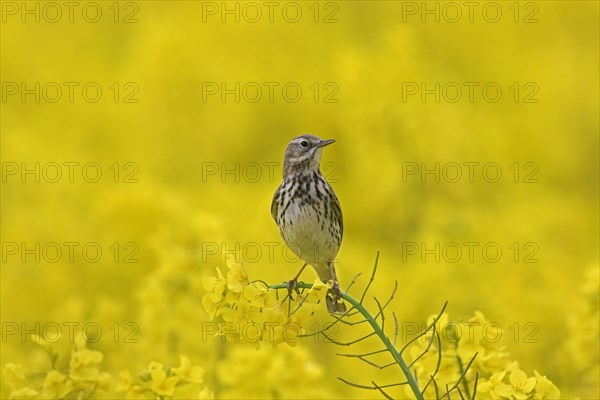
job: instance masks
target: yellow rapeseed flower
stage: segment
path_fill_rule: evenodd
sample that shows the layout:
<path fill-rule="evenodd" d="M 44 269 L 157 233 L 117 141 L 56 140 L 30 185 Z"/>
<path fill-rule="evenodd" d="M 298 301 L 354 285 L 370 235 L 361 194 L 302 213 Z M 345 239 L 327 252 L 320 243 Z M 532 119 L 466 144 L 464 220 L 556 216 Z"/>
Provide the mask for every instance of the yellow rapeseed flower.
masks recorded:
<path fill-rule="evenodd" d="M 492 374 L 490 378 L 480 383 L 477 390 L 480 393 L 488 394 L 490 398 L 496 400 L 501 399 L 501 396 L 505 395 L 497 392 L 497 388 L 503 384 L 503 380 L 506 374 L 506 371 L 500 371 Z"/>
<path fill-rule="evenodd" d="M 178 378 L 184 381 L 196 383 L 202 383 L 203 379 L 204 371 L 202 367 L 196 366 L 192 366 L 188 357 L 181 354 L 180 359 L 180 366 L 172 369 Z"/>
<path fill-rule="evenodd" d="M 10 394 L 9 398 L 12 399 L 17 399 L 21 400 L 34 399 L 39 395 L 39 392 L 33 389 L 28 387 L 25 387 L 20 389 L 12 391 Z"/>
<path fill-rule="evenodd" d="M 174 392 L 175 387 L 179 381 L 179 377 L 175 376 L 168 376 L 163 364 L 156 362 L 150 362 L 149 369 L 151 376 L 152 383 L 151 386 L 152 391 L 160 396 L 172 396 Z"/>
<path fill-rule="evenodd" d="M 274 292 L 265 287 L 264 284 L 253 282 L 244 287 L 243 292 L 243 297 L 248 300 L 251 306 L 260 308 L 272 306 L 275 304 L 276 300 Z"/>
<path fill-rule="evenodd" d="M 227 267 L 231 270 L 227 274 L 227 285 L 228 289 L 235 293 L 241 293 L 245 286 L 249 283 L 248 279 L 248 275 L 241 264 L 235 261 L 234 257 L 229 257 L 226 262 Z"/>
<path fill-rule="evenodd" d="M 216 312 L 218 308 L 218 304 L 222 301 L 223 297 L 227 284 L 227 283 L 221 272 L 219 268 L 217 268 L 217 277 L 207 277 L 203 278 L 203 284 L 208 293 L 203 296 L 202 301 L 203 306 L 208 313 L 211 320 L 214 319 Z"/>
<path fill-rule="evenodd" d="M 515 369 L 510 373 L 509 380 L 510 384 L 501 383 L 496 387 L 495 392 L 503 397 L 512 398 L 519 400 L 526 400 L 535 387 L 536 379 L 533 377 L 528 378 L 525 372 L 519 369 Z"/>
<path fill-rule="evenodd" d="M 215 303 L 221 300 L 224 292 L 226 288 L 226 281 L 222 274 L 221 270 L 218 268 L 216 268 L 217 273 L 217 277 L 211 277 L 213 276 L 203 278 L 203 284 L 208 293 L 207 296 Z"/>
<path fill-rule="evenodd" d="M 119 373 L 119 379 L 117 383 L 115 388 L 115 392 L 127 392 L 131 389 L 133 382 L 133 378 L 129 370 L 124 370 Z"/>
<path fill-rule="evenodd" d="M 74 389 L 73 382 L 67 378 L 67 377 L 56 370 L 52 370 L 47 373 L 44 384 L 42 395 L 43 398 L 48 399 L 59 399 L 63 398 Z"/>
<path fill-rule="evenodd" d="M 29 378 L 31 371 L 26 367 L 19 364 L 15 364 L 9 363 L 4 366 L 4 381 L 14 389 L 19 389 L 28 386 L 29 382 Z"/>
<path fill-rule="evenodd" d="M 304 303 L 305 302 L 312 304 L 316 304 L 324 301 L 327 291 L 332 285 L 332 282 L 327 283 L 323 283 L 320 279 L 316 279 L 308 293 L 304 299 Z"/>
<path fill-rule="evenodd" d="M 138 385 L 133 385 L 126 395 L 126 399 L 131 400 L 137 400 L 148 399 L 148 396 L 145 394 L 147 390 L 142 387 Z"/>
<path fill-rule="evenodd" d="M 540 374 L 534 369 L 534 373 L 536 381 L 534 399 L 539 400 L 554 400 L 560 398 L 560 391 L 547 377 Z"/>
<path fill-rule="evenodd" d="M 100 380 L 101 376 L 97 366 L 103 359 L 103 354 L 98 351 L 94 351 L 87 349 L 83 349 L 78 351 L 73 351 L 71 357 L 69 365 L 71 370 L 69 371 L 71 379 L 86 381 L 96 381 Z"/>

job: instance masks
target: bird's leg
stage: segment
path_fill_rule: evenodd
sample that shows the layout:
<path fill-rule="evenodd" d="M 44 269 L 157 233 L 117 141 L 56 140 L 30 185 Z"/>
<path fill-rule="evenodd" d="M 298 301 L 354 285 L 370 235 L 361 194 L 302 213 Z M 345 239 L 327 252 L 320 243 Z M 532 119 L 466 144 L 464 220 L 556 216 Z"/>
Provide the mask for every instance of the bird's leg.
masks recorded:
<path fill-rule="evenodd" d="M 326 298 L 327 307 L 330 312 L 336 314 L 340 314 L 342 315 L 346 313 L 346 307 L 344 303 L 340 298 L 341 297 L 341 293 L 334 266 L 333 261 L 328 264 L 329 273 L 333 281 L 333 286 Z"/>
<path fill-rule="evenodd" d="M 331 278 L 333 282 L 333 288 L 332 288 L 336 293 L 336 294 L 339 299 L 340 291 L 339 284 L 337 278 L 333 262 L 331 262 L 327 264 Z"/>
<path fill-rule="evenodd" d="M 298 279 L 305 268 L 307 264 L 306 262 L 302 267 L 293 279 L 287 282 L 288 296 L 289 294 L 290 299 L 292 299 L 292 291 L 296 291 L 297 295 L 299 292 L 297 285 L 298 281 Z"/>

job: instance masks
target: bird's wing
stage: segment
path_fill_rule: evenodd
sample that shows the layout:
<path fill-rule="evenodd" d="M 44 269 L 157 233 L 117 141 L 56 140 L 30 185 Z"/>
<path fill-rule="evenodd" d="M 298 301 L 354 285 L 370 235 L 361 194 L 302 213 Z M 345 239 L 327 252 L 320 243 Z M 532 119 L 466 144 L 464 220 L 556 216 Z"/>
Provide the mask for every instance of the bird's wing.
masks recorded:
<path fill-rule="evenodd" d="M 280 194 L 280 186 L 275 192 L 272 200 L 271 207 L 271 214 L 274 220 L 277 222 L 278 206 L 278 202 L 277 200 Z"/>
<path fill-rule="evenodd" d="M 340 226 L 340 240 L 343 235 L 343 220 L 341 208 L 339 201 L 332 189 L 332 192 L 334 199 L 332 206 L 333 212 L 335 216 L 339 222 Z"/>

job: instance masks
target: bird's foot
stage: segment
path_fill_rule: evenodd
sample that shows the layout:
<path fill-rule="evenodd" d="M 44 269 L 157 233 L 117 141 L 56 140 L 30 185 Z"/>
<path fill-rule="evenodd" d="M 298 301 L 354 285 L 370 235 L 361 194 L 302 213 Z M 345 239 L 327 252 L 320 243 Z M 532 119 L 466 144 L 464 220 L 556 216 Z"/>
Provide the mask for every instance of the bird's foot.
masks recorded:
<path fill-rule="evenodd" d="M 326 296 L 326 304 L 328 311 L 332 314 L 345 315 L 347 310 L 344 301 L 337 297 L 333 294 L 328 293 Z"/>
<path fill-rule="evenodd" d="M 295 279 L 293 279 L 287 282 L 287 285 L 288 295 L 291 300 L 293 300 L 292 292 L 296 291 L 296 294 L 300 295 L 300 292 L 298 286 L 298 282 L 297 278 Z"/>
<path fill-rule="evenodd" d="M 333 284 L 332 289 L 336 294 L 338 299 L 340 296 L 341 291 L 339 285 L 337 281 L 334 281 Z"/>
<path fill-rule="evenodd" d="M 342 315 L 346 313 L 346 308 L 345 304 L 341 298 L 341 291 L 337 282 L 338 281 L 334 281 L 331 290 L 327 293 L 326 298 L 326 304 L 328 309 L 330 313 Z"/>

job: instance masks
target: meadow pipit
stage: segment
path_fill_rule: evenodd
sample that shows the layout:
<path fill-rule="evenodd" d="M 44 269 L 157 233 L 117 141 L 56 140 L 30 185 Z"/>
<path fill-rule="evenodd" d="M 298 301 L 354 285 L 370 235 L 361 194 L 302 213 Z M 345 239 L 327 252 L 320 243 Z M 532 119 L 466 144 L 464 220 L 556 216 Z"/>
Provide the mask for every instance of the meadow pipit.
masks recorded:
<path fill-rule="evenodd" d="M 333 281 L 333 288 L 327 293 L 326 300 L 328 310 L 332 313 L 343 314 L 346 310 L 345 304 L 339 299 L 340 291 L 334 267 L 334 260 L 341 244 L 343 229 L 343 220 L 340 204 L 333 190 L 320 171 L 320 161 L 322 148 L 334 142 L 334 140 L 323 140 L 313 135 L 306 134 L 295 138 L 288 144 L 284 156 L 283 181 L 274 194 L 271 206 L 271 212 L 280 230 L 281 235 L 287 245 L 304 263 L 297 275 L 289 284 L 291 290 L 307 264 L 311 264 L 323 282 Z"/>

